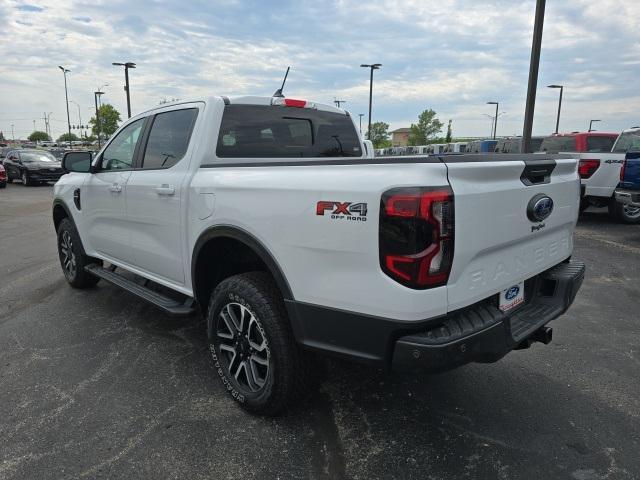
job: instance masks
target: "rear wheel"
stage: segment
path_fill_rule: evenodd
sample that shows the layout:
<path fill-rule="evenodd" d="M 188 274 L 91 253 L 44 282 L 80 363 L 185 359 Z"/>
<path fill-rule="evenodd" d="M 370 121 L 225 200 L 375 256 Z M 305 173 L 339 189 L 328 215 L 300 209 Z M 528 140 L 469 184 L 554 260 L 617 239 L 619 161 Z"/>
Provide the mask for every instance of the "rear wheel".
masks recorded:
<path fill-rule="evenodd" d="M 66 279 L 71 286 L 82 289 L 92 287 L 98 283 L 99 278 L 92 275 L 84 270 L 85 265 L 102 262 L 84 254 L 80 238 L 72 222 L 68 218 L 64 218 L 61 222 L 58 228 L 58 249 L 60 262 Z"/>
<path fill-rule="evenodd" d="M 614 199 L 611 199 L 609 206 L 609 213 L 615 218 L 619 221 L 626 224 L 636 224 L 640 223 L 640 207 L 636 207 L 618 202 Z"/>
<path fill-rule="evenodd" d="M 282 297 L 270 276 L 263 272 L 250 272 L 231 277 L 220 283 L 211 296 L 207 318 L 209 343 L 216 371 L 227 393 L 247 411 L 267 415 L 276 415 L 297 399 L 308 393 L 312 379 L 309 358 L 296 342 L 290 327 Z"/>

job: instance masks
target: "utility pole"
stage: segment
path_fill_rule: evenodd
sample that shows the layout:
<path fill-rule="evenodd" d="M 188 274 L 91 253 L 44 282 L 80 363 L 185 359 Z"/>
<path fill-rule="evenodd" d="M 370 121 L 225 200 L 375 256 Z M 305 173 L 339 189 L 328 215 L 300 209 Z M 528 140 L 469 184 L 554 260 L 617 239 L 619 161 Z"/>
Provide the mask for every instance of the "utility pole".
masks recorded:
<path fill-rule="evenodd" d="M 360 66 L 364 68 L 370 68 L 370 80 L 369 103 L 369 115 L 368 122 L 367 139 L 371 140 L 371 131 L 372 109 L 372 93 L 373 75 L 373 71 L 380 68 L 382 64 L 377 63 L 375 64 L 361 64 Z"/>
<path fill-rule="evenodd" d="M 136 64 L 132 62 L 121 63 L 113 62 L 112 65 L 117 66 L 124 66 L 125 72 L 125 86 L 127 105 L 128 118 L 132 117 L 131 116 L 130 94 L 129 81 L 128 70 L 131 68 L 136 69 Z"/>
<path fill-rule="evenodd" d="M 66 105 L 68 124 L 68 134 L 69 136 L 68 141 L 70 149 L 72 147 L 71 138 L 71 129 L 69 109 L 69 104 L 67 86 L 66 74 L 70 72 L 71 71 L 67 69 L 62 66 L 59 66 L 63 73 L 64 77 L 65 91 Z"/>
<path fill-rule="evenodd" d="M 532 45 L 528 86 L 522 144 L 522 153 L 531 153 L 531 141 L 536 95 L 539 68 L 541 48 L 543 32 L 546 0 L 537 0 Z"/>
<path fill-rule="evenodd" d="M 96 115 L 97 139 L 98 141 L 98 149 L 100 149 L 101 145 L 101 125 L 99 111 L 98 102 L 98 98 L 105 92 L 99 91 L 95 91 L 94 94 L 95 107 Z"/>

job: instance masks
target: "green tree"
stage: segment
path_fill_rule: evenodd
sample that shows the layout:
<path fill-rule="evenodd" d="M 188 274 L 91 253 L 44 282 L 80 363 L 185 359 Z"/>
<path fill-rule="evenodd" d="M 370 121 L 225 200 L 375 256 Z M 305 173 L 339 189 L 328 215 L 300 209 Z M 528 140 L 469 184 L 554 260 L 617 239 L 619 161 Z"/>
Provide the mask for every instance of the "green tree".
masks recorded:
<path fill-rule="evenodd" d="M 45 132 L 41 131 L 34 131 L 33 133 L 29 135 L 28 140 L 34 142 L 42 141 L 46 141 L 50 140 L 50 139 L 49 135 Z"/>
<path fill-rule="evenodd" d="M 371 124 L 371 134 L 369 140 L 371 140 L 375 148 L 383 148 L 383 144 L 388 141 L 388 136 L 389 124 L 382 122 L 376 122 Z"/>
<path fill-rule="evenodd" d="M 64 133 L 56 140 L 59 142 L 76 141 L 80 139 L 73 133 L 69 134 L 70 133 Z"/>
<path fill-rule="evenodd" d="M 117 129 L 121 119 L 120 114 L 111 104 L 103 104 L 98 110 L 100 121 L 100 131 L 101 137 L 110 137 Z M 98 132 L 97 123 L 95 117 L 92 117 L 89 122 L 92 126 L 92 133 L 97 136 Z"/>
<path fill-rule="evenodd" d="M 411 124 L 411 132 L 409 138 L 409 145 L 425 145 L 428 141 L 442 130 L 443 124 L 436 116 L 436 112 L 431 109 L 427 109 L 419 115 L 417 124 Z"/>
<path fill-rule="evenodd" d="M 445 140 L 445 143 L 451 143 L 452 141 L 452 121 L 450 118 L 448 122 L 447 132 Z"/>

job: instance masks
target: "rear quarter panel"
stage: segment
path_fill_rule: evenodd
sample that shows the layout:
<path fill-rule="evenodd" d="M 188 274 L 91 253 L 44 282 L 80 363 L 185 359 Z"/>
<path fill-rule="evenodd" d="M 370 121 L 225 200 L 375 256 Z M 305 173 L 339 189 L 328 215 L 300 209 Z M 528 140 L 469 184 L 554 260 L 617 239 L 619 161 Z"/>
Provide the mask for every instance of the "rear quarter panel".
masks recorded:
<path fill-rule="evenodd" d="M 282 270 L 297 301 L 407 321 L 423 319 L 446 313 L 446 286 L 424 291 L 412 290 L 402 286 L 385 275 L 380 268 L 378 244 L 379 207 L 382 193 L 389 189 L 402 186 L 447 186 L 446 167 L 440 163 L 417 164 L 237 167 L 201 168 L 192 181 L 192 196 L 208 190 L 215 196 L 213 213 L 209 218 L 195 221 L 191 235 L 191 248 L 204 230 L 215 225 L 236 226 L 251 234 L 269 251 Z M 332 215 L 330 210 L 319 216 L 315 210 L 319 201 L 367 203 L 366 221 L 350 220 Z"/>

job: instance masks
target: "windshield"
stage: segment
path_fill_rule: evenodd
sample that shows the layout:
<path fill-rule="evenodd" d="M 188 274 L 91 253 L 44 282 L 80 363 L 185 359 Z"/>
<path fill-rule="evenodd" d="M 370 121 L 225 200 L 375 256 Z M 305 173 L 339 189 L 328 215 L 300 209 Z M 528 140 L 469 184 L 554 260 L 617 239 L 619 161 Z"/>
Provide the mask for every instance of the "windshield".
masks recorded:
<path fill-rule="evenodd" d="M 625 153 L 630 150 L 635 151 L 640 150 L 640 130 L 634 130 L 636 131 L 623 132 L 620 136 L 613 148 L 612 152 L 617 153 Z"/>
<path fill-rule="evenodd" d="M 53 155 L 48 152 L 21 152 L 20 155 L 21 160 L 25 162 L 56 162 L 58 161 Z"/>

